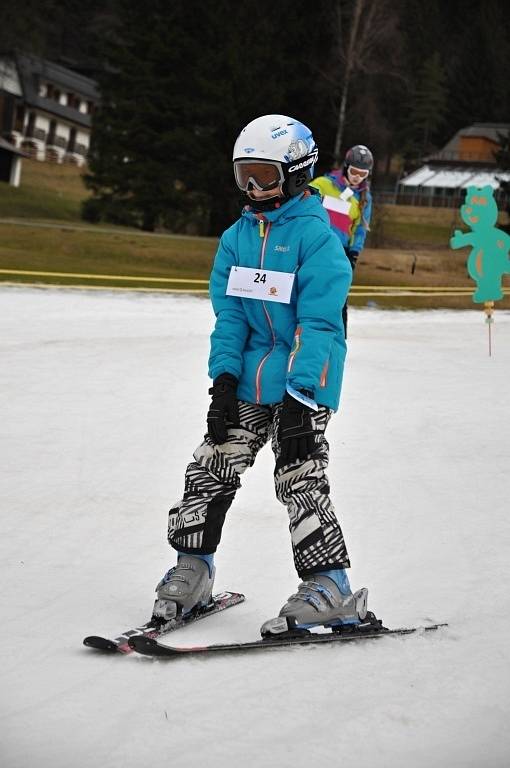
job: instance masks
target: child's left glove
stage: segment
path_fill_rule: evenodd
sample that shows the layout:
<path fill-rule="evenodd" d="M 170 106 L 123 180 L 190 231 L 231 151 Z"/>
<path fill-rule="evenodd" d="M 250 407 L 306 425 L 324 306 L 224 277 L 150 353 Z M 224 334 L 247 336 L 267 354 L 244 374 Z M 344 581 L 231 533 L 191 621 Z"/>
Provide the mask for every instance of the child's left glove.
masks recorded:
<path fill-rule="evenodd" d="M 316 445 L 316 434 L 312 419 L 313 410 L 286 393 L 284 397 L 279 422 L 280 461 L 283 465 L 296 460 L 303 460 L 314 453 Z"/>
<path fill-rule="evenodd" d="M 223 373 L 213 380 L 213 385 L 209 390 L 209 394 L 213 396 L 207 416 L 207 420 L 208 434 L 213 443 L 220 444 L 227 442 L 227 425 L 236 427 L 239 423 L 239 413 L 237 395 L 237 387 L 238 381 L 236 377 L 228 373 Z"/>

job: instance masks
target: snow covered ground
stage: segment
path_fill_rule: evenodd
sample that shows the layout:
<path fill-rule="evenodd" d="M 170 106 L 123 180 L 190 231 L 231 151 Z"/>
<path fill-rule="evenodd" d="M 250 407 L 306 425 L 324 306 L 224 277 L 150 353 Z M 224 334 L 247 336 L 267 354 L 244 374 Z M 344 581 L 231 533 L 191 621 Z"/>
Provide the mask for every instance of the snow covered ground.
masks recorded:
<path fill-rule="evenodd" d="M 257 655 L 157 662 L 143 657 L 105 657 L 80 645 L 86 634 L 118 632 L 149 617 L 156 581 L 175 559 L 165 540 L 167 508 L 181 494 L 183 470 L 203 432 L 208 401 L 206 363 L 212 314 L 207 300 L 186 296 L 2 287 L 0 291 L 0 441 L 0 571 L 1 579 L 0 764 L 6 768 L 108 768 L 163 765 L 172 768 L 378 766 L 396 768 L 501 768 L 510 764 L 510 554 L 509 453 L 510 313 L 496 312 L 493 357 L 487 355 L 487 330 L 481 312 L 394 312 L 350 310 L 350 345 L 341 410 L 330 425 L 332 493 L 351 553 L 353 587 L 368 586 L 370 607 L 390 626 L 449 621 L 449 628 L 432 634 L 321 648 L 283 650 Z M 182 631 L 171 640 L 182 644 L 255 639 L 262 621 L 276 612 L 295 586 L 285 510 L 273 496 L 271 450 L 267 446 L 245 480 L 227 522 L 217 561 L 217 586 L 246 592 L 246 603 Z"/>

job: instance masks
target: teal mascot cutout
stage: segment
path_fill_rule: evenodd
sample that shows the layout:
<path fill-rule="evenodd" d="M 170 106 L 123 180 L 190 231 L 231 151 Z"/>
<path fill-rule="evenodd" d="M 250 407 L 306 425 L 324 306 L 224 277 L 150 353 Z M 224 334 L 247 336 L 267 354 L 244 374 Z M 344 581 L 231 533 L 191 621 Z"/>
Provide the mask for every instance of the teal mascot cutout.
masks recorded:
<path fill-rule="evenodd" d="M 460 207 L 460 214 L 463 221 L 472 229 L 469 233 L 456 230 L 450 241 L 451 248 L 456 249 L 468 246 L 473 246 L 467 262 L 468 273 L 477 284 L 473 298 L 473 302 L 492 302 L 503 298 L 502 283 L 502 275 L 510 272 L 510 236 L 495 226 L 498 215 L 498 210 L 491 185 L 482 188 L 472 187 L 467 188 L 465 203 Z"/>

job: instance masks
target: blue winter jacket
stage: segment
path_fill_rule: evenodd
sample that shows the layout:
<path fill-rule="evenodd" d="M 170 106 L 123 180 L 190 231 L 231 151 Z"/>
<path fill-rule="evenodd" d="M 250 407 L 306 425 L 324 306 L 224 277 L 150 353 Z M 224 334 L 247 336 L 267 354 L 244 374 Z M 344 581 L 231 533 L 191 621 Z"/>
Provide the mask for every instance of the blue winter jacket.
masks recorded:
<path fill-rule="evenodd" d="M 223 234 L 216 255 L 210 279 L 210 294 L 216 318 L 215 328 L 211 336 L 209 374 L 213 379 L 222 373 L 230 373 L 239 379 L 238 398 L 253 403 L 270 404 L 282 401 L 287 387 L 310 390 L 318 404 L 334 409 L 338 408 L 346 349 L 341 312 L 347 297 L 352 278 L 352 270 L 339 239 L 332 231 L 319 194 L 311 190 L 303 195 L 291 199 L 278 209 L 258 215 L 246 208 L 239 219 Z M 227 282 L 231 269 L 234 265 L 296 274 L 290 302 L 286 304 L 226 295 Z"/>

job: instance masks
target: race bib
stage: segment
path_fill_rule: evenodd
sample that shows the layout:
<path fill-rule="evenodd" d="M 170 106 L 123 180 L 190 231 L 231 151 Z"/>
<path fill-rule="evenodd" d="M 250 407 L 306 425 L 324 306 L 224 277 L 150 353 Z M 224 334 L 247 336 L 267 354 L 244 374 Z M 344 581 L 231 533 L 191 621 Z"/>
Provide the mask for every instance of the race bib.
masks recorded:
<path fill-rule="evenodd" d="M 329 211 L 345 215 L 348 215 L 350 210 L 350 203 L 345 199 L 341 197 L 337 198 L 330 196 L 326 195 L 323 199 L 323 206 Z"/>
<path fill-rule="evenodd" d="M 283 303 L 289 303 L 291 295 L 295 274 L 275 271 L 233 266 L 230 272 L 226 291 L 226 295 Z"/>

